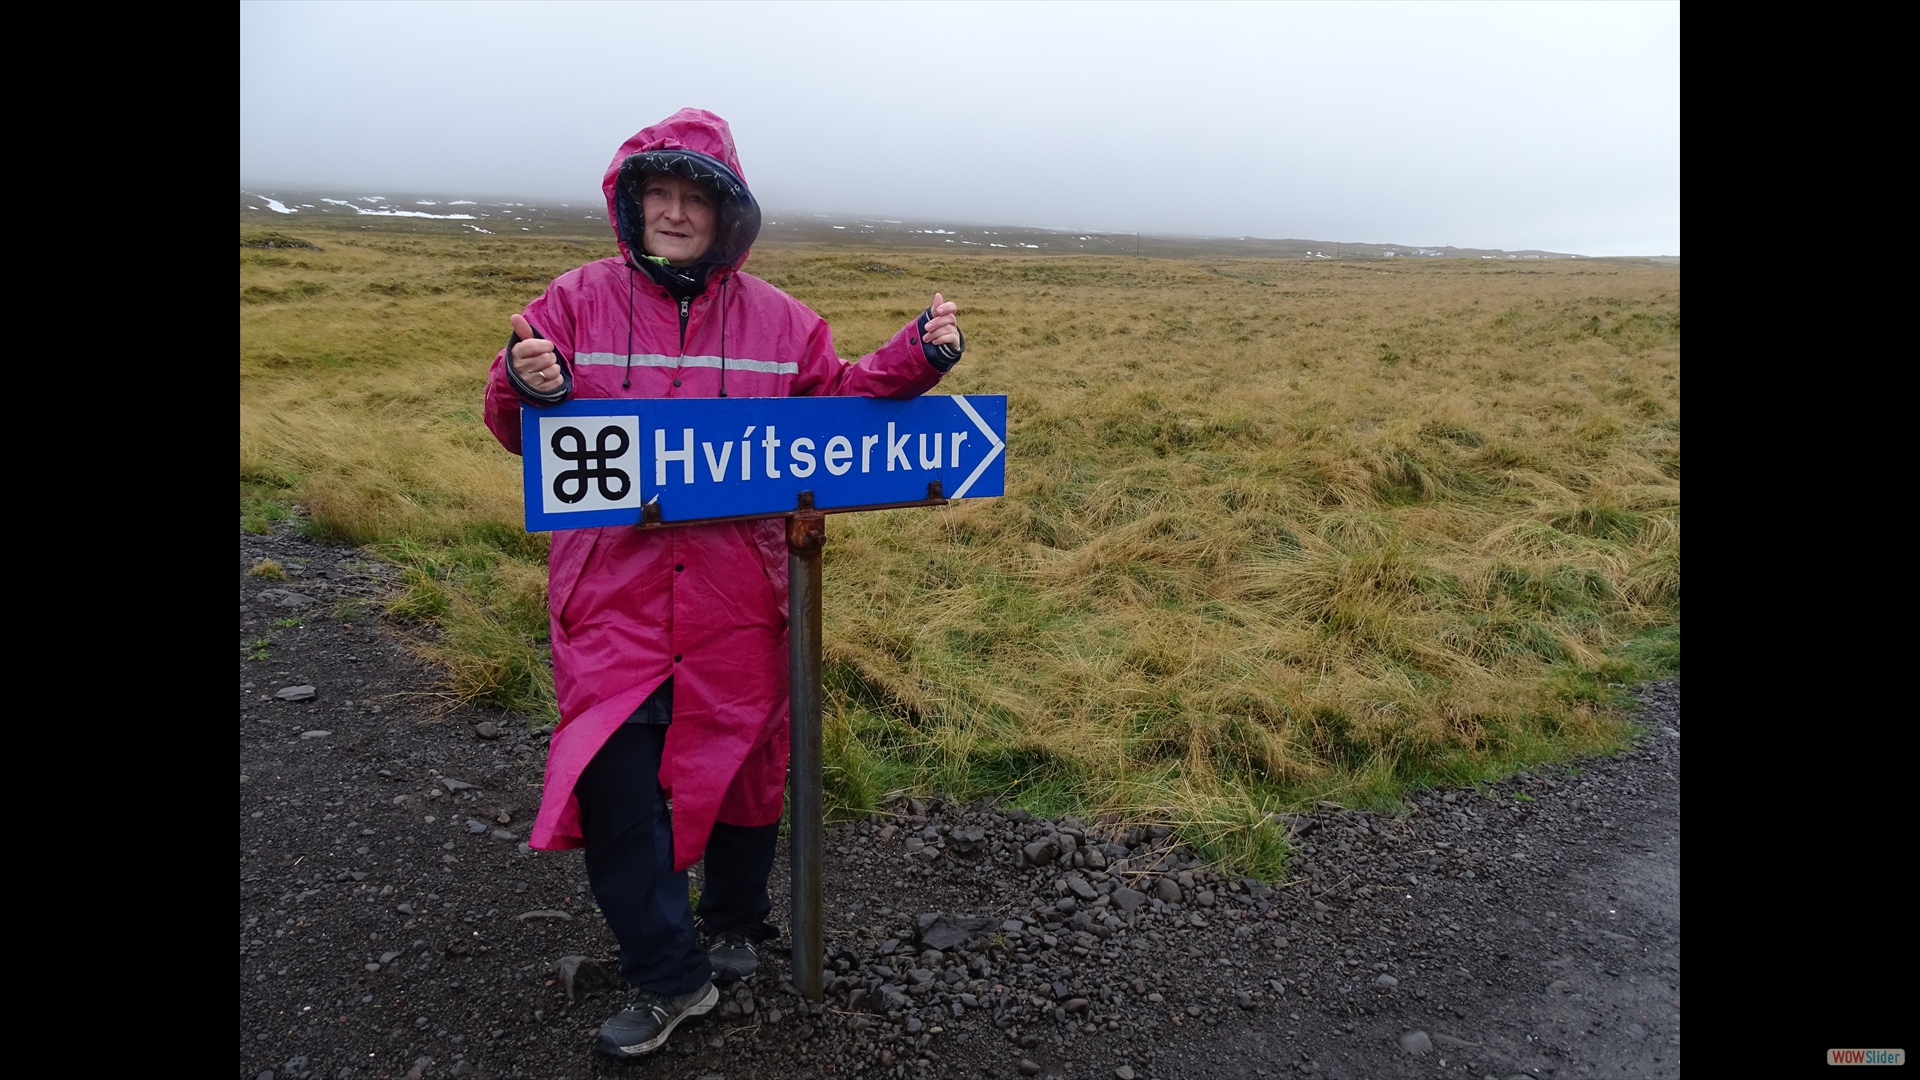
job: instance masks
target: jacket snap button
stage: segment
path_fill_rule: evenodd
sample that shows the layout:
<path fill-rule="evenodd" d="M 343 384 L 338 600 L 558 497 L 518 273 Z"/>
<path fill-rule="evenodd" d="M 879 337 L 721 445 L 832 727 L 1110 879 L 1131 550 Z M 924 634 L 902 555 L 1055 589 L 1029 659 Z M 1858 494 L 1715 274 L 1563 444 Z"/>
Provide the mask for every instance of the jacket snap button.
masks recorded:
<path fill-rule="evenodd" d="M 676 564 L 675 568 L 674 568 L 676 572 L 680 572 L 684 570 L 684 564 Z"/>
<path fill-rule="evenodd" d="M 674 663 L 680 663 L 683 657 L 679 654 L 674 655 Z"/>
<path fill-rule="evenodd" d="M 672 385 L 675 387 L 681 387 L 681 380 L 678 378 L 674 378 Z"/>

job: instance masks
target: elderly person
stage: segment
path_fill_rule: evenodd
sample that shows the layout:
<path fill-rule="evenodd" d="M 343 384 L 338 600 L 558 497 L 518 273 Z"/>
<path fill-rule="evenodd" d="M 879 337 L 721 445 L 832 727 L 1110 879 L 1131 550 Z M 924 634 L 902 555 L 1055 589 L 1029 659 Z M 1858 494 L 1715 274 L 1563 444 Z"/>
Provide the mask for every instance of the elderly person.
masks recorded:
<path fill-rule="evenodd" d="M 636 991 L 630 1006 L 601 1026 L 596 1049 L 626 1059 L 657 1050 L 682 1020 L 708 1012 L 719 999 L 715 985 L 754 973 L 761 944 L 773 938 L 768 891 L 788 760 L 787 559 L 782 522 L 769 520 L 656 530 L 615 527 L 556 532 L 552 542 L 548 599 L 560 723 L 553 736 L 532 847 L 550 850 L 584 846 L 588 880 L 620 947 L 620 970 Z M 740 270 L 762 220 L 724 120 L 703 110 L 686 109 L 630 138 L 615 155 L 602 182 L 620 254 L 563 274 L 511 321 L 514 336 L 494 361 L 485 397 L 485 421 L 507 450 L 521 452 L 520 406 L 548 407 L 574 398 L 847 395 L 908 399 L 934 387 L 964 349 L 954 306 L 941 297 L 881 347 L 851 364 L 837 359 L 830 330 L 820 316 L 773 286 Z M 709 945 L 700 947 L 686 871 L 703 857 L 707 866 L 697 917 Z"/>

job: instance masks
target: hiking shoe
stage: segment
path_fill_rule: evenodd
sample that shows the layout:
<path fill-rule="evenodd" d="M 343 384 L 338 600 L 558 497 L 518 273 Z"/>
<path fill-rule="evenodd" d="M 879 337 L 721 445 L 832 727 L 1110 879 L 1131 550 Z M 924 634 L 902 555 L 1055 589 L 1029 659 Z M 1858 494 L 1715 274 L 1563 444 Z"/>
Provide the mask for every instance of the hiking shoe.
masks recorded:
<path fill-rule="evenodd" d="M 719 991 L 711 981 L 690 993 L 674 997 L 646 991 L 637 992 L 627 1008 L 601 1024 L 595 1047 L 598 1052 L 614 1058 L 635 1058 L 658 1050 L 681 1021 L 702 1015 L 712 1010 L 719 1000 Z"/>
<path fill-rule="evenodd" d="M 758 967 L 757 941 L 743 933 L 729 932 L 721 934 L 708 950 L 714 981 L 721 983 L 730 983 L 756 974 Z"/>

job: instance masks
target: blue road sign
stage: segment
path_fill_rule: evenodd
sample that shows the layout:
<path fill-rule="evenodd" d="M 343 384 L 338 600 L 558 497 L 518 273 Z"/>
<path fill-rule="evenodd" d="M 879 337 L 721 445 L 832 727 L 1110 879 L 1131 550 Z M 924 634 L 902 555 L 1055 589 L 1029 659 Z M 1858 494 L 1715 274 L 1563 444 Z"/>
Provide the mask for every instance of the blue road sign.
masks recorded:
<path fill-rule="evenodd" d="M 522 408 L 522 440 L 527 530 L 540 531 L 639 523 L 646 504 L 656 505 L 663 523 L 793 512 L 801 492 L 812 491 L 815 508 L 829 510 L 923 501 L 933 480 L 948 499 L 996 496 L 1004 494 L 1005 396 L 924 396 L 903 401 L 848 397 L 684 399 L 583 399 L 548 409 Z"/>

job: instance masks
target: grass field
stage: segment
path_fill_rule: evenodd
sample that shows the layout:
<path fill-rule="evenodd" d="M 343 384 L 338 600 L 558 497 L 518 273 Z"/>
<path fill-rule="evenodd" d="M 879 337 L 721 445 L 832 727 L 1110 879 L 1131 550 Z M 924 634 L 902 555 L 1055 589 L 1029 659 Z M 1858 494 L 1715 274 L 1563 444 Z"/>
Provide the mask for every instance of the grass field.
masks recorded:
<path fill-rule="evenodd" d="M 1007 796 L 1038 811 L 1106 812 L 1177 823 L 1210 853 L 1254 870 L 1277 868 L 1281 845 L 1264 814 L 1321 799 L 1380 806 L 1425 783 L 1465 781 L 1618 744 L 1618 685 L 1679 667 L 1679 269 L 1635 261 L 1155 259 L 856 250 L 810 245 L 758 249 L 747 266 L 828 317 L 845 357 L 876 347 L 940 290 L 960 304 L 970 352 L 941 390 L 1009 395 L 1008 495 L 947 508 L 832 517 L 826 563 L 829 794 L 843 809 L 865 809 L 893 788 Z M 241 498 L 250 528 L 295 511 L 319 535 L 373 546 L 404 567 L 409 590 L 395 605 L 448 670 L 447 692 L 540 718 L 553 709 L 545 655 L 545 538 L 522 531 L 518 460 L 499 448 L 478 417 L 487 364 L 508 335 L 507 319 L 560 271 L 614 252 L 610 239 L 516 239 L 429 228 L 349 229 L 302 222 L 240 228 Z"/>

